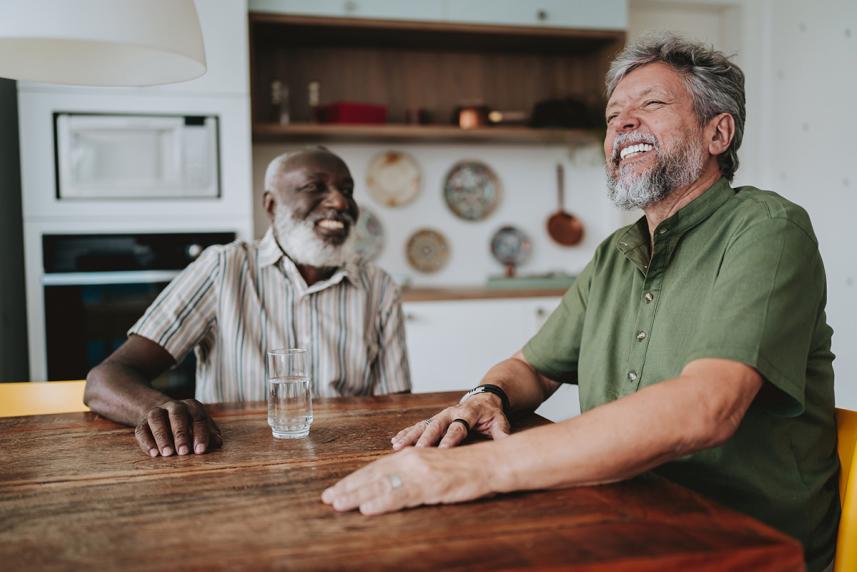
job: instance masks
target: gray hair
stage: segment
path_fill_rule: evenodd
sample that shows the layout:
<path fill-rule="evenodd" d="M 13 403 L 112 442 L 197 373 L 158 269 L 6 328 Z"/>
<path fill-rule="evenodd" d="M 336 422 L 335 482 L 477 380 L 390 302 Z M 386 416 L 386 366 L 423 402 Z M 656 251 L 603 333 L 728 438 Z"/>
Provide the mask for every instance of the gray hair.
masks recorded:
<path fill-rule="evenodd" d="M 720 113 L 728 113 L 734 118 L 735 133 L 729 148 L 717 158 L 722 176 L 731 181 L 740 164 L 737 153 L 742 141 L 746 116 L 744 82 L 744 75 L 741 69 L 729 60 L 723 53 L 701 43 L 693 42 L 671 33 L 649 35 L 626 47 L 613 61 L 606 77 L 606 93 L 608 100 L 619 82 L 633 70 L 644 65 L 657 62 L 666 63 L 682 75 L 693 100 L 693 108 L 701 126 Z"/>

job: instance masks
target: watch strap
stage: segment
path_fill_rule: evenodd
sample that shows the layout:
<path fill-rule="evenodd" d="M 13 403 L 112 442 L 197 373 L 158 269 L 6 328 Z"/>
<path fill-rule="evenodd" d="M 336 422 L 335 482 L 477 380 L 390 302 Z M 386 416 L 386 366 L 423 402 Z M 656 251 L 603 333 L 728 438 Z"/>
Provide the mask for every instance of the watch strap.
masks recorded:
<path fill-rule="evenodd" d="M 490 393 L 497 396 L 501 400 L 503 412 L 508 415 L 510 408 L 510 402 L 508 396 L 502 388 L 493 384 L 484 384 L 476 387 L 467 392 L 461 399 L 459 403 L 462 403 L 471 397 L 483 393 Z"/>

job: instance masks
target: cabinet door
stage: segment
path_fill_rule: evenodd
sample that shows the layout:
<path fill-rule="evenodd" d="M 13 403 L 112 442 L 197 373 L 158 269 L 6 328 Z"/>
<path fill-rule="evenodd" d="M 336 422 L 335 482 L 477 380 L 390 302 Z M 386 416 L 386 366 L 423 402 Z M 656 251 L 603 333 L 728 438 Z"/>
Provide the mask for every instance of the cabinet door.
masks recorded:
<path fill-rule="evenodd" d="M 447 0 L 447 19 L 451 21 L 481 24 L 489 24 L 604 29 L 625 29 L 627 25 L 627 0 L 541 0 L 524 2 L 520 0 Z"/>
<path fill-rule="evenodd" d="M 423 21 L 439 21 L 444 19 L 444 0 L 422 0 L 418 2 L 405 2 L 398 0 L 250 0 L 249 5 L 250 11 L 314 16 Z"/>
<path fill-rule="evenodd" d="M 563 384 L 557 391 L 536 410 L 537 414 L 556 422 L 578 415 L 580 411 L 577 385 Z M 527 301 L 525 312 L 527 320 L 534 334 L 539 330 L 550 315 L 560 303 L 561 298 L 541 298 Z"/>
<path fill-rule="evenodd" d="M 527 323 L 526 303 L 520 300 L 470 300 L 462 301 L 414 302 L 404 304 L 408 348 L 414 392 L 425 392 L 469 389 L 476 385 L 489 368 L 521 348 L 531 333 Z"/>
<path fill-rule="evenodd" d="M 489 368 L 521 349 L 559 303 L 561 298 L 532 298 L 521 299 L 430 302 L 410 302 L 403 305 L 406 321 L 406 330 L 414 393 L 456 390 L 464 391 L 478 384 Z M 562 385 L 556 393 L 537 409 L 537 413 L 553 421 L 566 419 L 579 413 L 577 386 Z"/>

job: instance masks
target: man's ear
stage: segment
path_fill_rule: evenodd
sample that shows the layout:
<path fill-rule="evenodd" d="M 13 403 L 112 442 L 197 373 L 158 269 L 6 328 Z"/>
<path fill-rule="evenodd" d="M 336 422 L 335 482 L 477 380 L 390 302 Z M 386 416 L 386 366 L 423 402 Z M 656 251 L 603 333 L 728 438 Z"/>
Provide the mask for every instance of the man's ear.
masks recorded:
<path fill-rule="evenodd" d="M 269 191 L 265 191 L 262 198 L 263 203 L 263 207 L 270 221 L 273 222 L 274 220 L 274 214 L 276 203 L 273 193 Z"/>
<path fill-rule="evenodd" d="M 728 150 L 731 144 L 735 134 L 735 124 L 733 116 L 728 113 L 721 113 L 710 120 L 709 125 L 710 135 L 708 139 L 708 149 L 710 154 L 714 156 L 719 156 Z"/>

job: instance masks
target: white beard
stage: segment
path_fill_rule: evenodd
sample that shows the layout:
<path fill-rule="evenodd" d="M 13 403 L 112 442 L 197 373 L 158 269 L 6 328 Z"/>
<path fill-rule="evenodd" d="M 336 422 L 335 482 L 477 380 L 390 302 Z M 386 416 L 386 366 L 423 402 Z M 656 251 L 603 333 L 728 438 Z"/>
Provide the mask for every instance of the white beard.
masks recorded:
<path fill-rule="evenodd" d="M 295 220 L 292 211 L 285 205 L 278 203 L 275 209 L 275 215 L 273 224 L 275 235 L 286 254 L 297 264 L 320 268 L 327 267 L 339 267 L 356 259 L 355 243 L 357 238 L 353 226 L 349 230 L 349 234 L 345 241 L 338 245 L 329 244 L 319 237 L 315 232 L 313 223 L 306 220 Z"/>
<path fill-rule="evenodd" d="M 687 186 L 697 180 L 703 171 L 705 158 L 701 147 L 695 144 L 697 133 L 688 133 L 688 137 L 673 148 L 662 150 L 651 135 L 638 135 L 631 133 L 624 138 L 620 135 L 614 143 L 615 149 L 626 140 L 641 141 L 655 145 L 656 161 L 655 165 L 637 175 L 630 168 L 626 169 L 620 164 L 618 169 L 612 170 L 609 160 L 607 166 L 608 197 L 619 207 L 628 210 L 635 208 L 644 208 L 659 202 L 677 189 Z"/>

